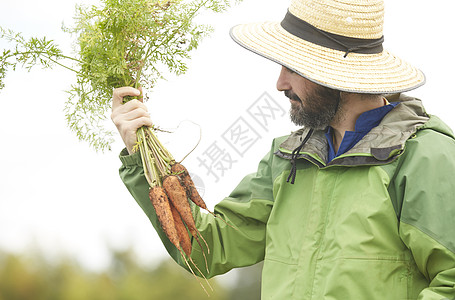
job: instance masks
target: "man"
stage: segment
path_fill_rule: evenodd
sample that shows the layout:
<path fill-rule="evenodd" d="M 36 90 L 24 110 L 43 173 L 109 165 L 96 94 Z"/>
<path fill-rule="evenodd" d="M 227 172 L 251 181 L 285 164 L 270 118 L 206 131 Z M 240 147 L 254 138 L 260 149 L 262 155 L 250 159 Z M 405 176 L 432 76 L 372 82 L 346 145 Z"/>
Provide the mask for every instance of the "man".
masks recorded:
<path fill-rule="evenodd" d="M 193 210 L 198 228 L 209 244 L 211 253 L 208 257 L 209 277 L 226 272 L 233 268 L 251 265 L 264 260 L 262 279 L 262 299 L 451 299 L 455 297 L 455 184 L 452 179 L 455 169 L 455 140 L 452 132 L 441 120 L 426 113 L 420 100 L 398 94 L 421 86 L 426 79 L 419 70 L 391 54 L 382 48 L 383 2 L 379 0 L 293 0 L 283 22 L 240 25 L 231 29 L 231 35 L 241 46 L 283 65 L 276 87 L 291 100 L 291 120 L 304 127 L 289 136 L 275 139 L 268 155 L 262 159 L 256 173 L 246 176 L 232 193 L 215 207 L 216 213 L 239 229 L 234 230 L 208 215 L 201 215 L 197 209 Z M 127 187 L 154 225 L 171 256 L 182 264 L 178 253 L 162 233 L 147 195 L 148 188 L 141 172 L 140 156 L 130 151 L 135 142 L 135 131 L 139 126 L 151 124 L 145 106 L 137 100 L 121 106 L 121 98 L 126 95 L 138 95 L 138 90 L 123 87 L 114 92 L 112 117 L 127 147 L 120 156 L 123 164 L 119 172 Z M 200 266 L 205 265 L 200 251 L 193 251 L 192 258 Z"/>

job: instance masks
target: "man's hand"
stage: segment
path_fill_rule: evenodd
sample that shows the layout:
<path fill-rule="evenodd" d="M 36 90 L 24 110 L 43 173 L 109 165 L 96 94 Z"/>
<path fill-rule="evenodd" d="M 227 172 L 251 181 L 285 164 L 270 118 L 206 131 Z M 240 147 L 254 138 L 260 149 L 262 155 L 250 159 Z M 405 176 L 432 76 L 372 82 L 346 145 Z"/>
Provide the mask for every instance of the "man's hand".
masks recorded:
<path fill-rule="evenodd" d="M 118 130 L 130 155 L 134 152 L 132 150 L 136 142 L 136 133 L 137 129 L 145 125 L 148 126 L 152 126 L 150 116 L 145 105 L 139 100 L 132 100 L 124 104 L 123 103 L 123 97 L 128 96 L 138 96 L 142 93 L 140 90 L 130 87 L 122 87 L 114 90 L 113 94 L 112 111 L 111 118 Z"/>

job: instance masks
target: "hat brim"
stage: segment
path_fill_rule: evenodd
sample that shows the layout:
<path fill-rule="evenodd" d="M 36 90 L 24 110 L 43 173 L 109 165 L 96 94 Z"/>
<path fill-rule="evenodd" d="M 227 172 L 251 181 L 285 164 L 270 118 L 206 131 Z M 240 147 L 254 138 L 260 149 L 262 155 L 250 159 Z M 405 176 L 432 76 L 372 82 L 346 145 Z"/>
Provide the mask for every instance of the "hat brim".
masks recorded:
<path fill-rule="evenodd" d="M 264 22 L 239 25 L 232 28 L 230 32 L 231 37 L 240 45 L 253 52 L 289 68 L 304 77 L 319 84 L 338 90 L 358 93 L 387 94 L 404 92 L 417 88 L 425 83 L 425 76 L 421 71 L 385 50 L 377 54 L 368 54 L 350 53 L 345 57 L 345 52 L 326 48 L 301 39 L 289 33 L 277 22 Z"/>

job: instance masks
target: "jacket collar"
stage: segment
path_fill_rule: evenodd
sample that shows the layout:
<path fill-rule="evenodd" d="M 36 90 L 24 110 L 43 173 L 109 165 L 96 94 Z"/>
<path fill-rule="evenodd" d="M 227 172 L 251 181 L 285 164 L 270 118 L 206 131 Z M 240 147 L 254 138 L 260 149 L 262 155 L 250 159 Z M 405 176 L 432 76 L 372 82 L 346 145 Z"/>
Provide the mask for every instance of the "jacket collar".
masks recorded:
<path fill-rule="evenodd" d="M 386 98 L 390 101 L 399 101 L 400 103 L 386 115 L 378 126 L 374 128 L 366 135 L 351 149 L 342 155 L 331 161 L 328 165 L 337 165 L 382 164 L 387 163 L 395 159 L 403 151 L 405 142 L 423 126 L 429 119 L 420 100 L 403 95 L 394 95 Z M 327 165 L 328 146 L 324 130 L 315 130 L 311 137 L 298 153 L 296 158 L 304 158 L 314 163 L 320 167 L 323 167 Z M 275 154 L 283 158 L 290 159 L 292 151 L 301 144 L 304 138 L 309 132 L 309 128 L 303 128 L 294 132 L 281 144 L 279 149 Z"/>

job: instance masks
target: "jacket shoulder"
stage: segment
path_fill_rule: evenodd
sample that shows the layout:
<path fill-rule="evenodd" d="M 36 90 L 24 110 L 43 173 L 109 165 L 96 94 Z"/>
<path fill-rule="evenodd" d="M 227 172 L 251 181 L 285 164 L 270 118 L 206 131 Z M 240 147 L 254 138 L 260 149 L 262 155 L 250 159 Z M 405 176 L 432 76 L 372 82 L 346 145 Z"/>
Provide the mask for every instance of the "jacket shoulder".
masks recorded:
<path fill-rule="evenodd" d="M 455 228 L 455 220 L 453 216 L 455 212 L 455 203 L 452 198 L 455 193 L 455 182 L 452 177 L 455 172 L 455 139 L 446 126 L 438 120 L 429 118 L 431 123 L 423 125 L 407 142 L 404 153 L 399 159 L 394 180 L 395 192 L 402 203 L 400 221 L 411 225 L 430 236 L 435 240 L 444 245 L 453 252 L 455 252 L 455 231 L 449 233 L 446 228 Z"/>
<path fill-rule="evenodd" d="M 412 152 L 413 159 L 416 159 L 414 155 L 421 155 L 435 157 L 448 155 L 447 159 L 452 160 L 455 158 L 451 158 L 455 150 L 455 138 L 453 132 L 447 124 L 440 120 L 437 116 L 431 115 L 429 120 L 423 126 L 419 127 L 417 131 L 406 143 L 407 152 Z"/>

